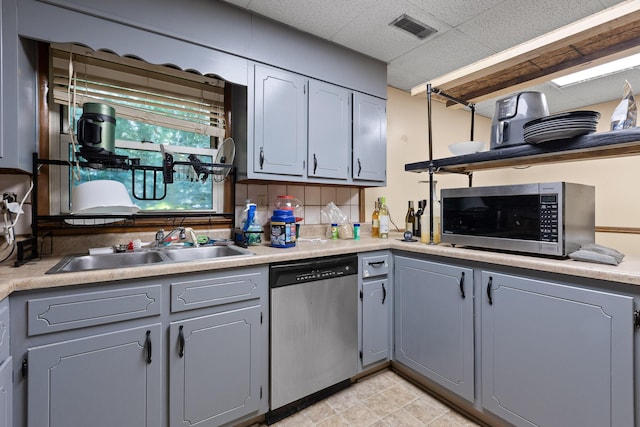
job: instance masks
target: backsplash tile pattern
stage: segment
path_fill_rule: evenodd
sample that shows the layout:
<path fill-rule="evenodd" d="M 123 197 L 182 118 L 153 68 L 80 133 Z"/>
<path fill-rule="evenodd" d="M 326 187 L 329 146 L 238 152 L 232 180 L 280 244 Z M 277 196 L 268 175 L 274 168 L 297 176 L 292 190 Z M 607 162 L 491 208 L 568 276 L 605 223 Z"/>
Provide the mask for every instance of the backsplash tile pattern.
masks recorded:
<path fill-rule="evenodd" d="M 245 207 L 245 202 L 247 198 L 258 205 L 258 216 L 262 224 L 266 224 L 273 212 L 273 203 L 278 195 L 292 195 L 303 203 L 303 219 L 302 224 L 323 224 L 321 210 L 325 206 L 330 202 L 334 202 L 339 209 L 348 216 L 352 222 L 360 222 L 359 214 L 360 210 L 359 203 L 359 187 L 313 186 L 309 186 L 298 184 L 241 184 L 236 184 L 235 210 L 236 218 L 236 224 L 240 225 L 242 214 Z"/>

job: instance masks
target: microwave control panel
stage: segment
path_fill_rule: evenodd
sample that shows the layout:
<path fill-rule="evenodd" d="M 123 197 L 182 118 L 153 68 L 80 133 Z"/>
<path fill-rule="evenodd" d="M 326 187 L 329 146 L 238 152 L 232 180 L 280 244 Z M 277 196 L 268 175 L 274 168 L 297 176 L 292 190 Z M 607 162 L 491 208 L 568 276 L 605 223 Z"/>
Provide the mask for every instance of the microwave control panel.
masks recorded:
<path fill-rule="evenodd" d="M 558 226 L 559 222 L 558 213 L 558 194 L 544 194 L 540 196 L 540 235 L 541 241 L 552 242 L 558 242 Z"/>

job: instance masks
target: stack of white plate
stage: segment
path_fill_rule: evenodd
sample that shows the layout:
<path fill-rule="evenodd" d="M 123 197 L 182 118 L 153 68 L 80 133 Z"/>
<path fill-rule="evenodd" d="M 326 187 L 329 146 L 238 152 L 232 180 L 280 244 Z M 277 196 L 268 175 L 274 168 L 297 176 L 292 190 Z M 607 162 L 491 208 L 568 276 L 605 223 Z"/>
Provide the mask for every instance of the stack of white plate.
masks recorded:
<path fill-rule="evenodd" d="M 543 117 L 528 122 L 524 125 L 523 132 L 525 142 L 531 144 L 537 144 L 542 142 L 572 138 L 583 135 L 595 132 L 600 115 L 600 113 L 593 111 L 572 111 Z"/>

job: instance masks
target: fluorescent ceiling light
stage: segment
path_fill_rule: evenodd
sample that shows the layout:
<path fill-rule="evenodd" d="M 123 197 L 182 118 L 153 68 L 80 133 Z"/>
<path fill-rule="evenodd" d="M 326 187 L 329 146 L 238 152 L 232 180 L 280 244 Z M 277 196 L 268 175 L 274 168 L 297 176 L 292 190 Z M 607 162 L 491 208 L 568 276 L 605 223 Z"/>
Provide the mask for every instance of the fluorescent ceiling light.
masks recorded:
<path fill-rule="evenodd" d="M 558 86 L 562 87 L 595 79 L 623 71 L 640 66 L 640 54 L 636 54 L 631 56 L 600 65 L 590 68 L 558 78 L 552 80 L 552 82 Z"/>

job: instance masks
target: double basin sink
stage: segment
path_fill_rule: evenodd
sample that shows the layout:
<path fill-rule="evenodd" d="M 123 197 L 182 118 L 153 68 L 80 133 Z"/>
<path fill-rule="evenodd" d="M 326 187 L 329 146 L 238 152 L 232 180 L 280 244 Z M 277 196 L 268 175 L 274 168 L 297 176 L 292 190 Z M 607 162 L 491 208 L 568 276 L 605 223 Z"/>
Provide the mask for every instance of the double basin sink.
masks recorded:
<path fill-rule="evenodd" d="M 45 273 L 49 274 L 118 268 L 163 263 L 169 263 L 216 259 L 240 256 L 250 256 L 255 254 L 239 246 L 225 245 L 223 246 L 211 246 L 180 248 L 167 248 L 156 250 L 148 250 L 131 252 L 85 255 L 73 255 L 67 256 Z"/>

